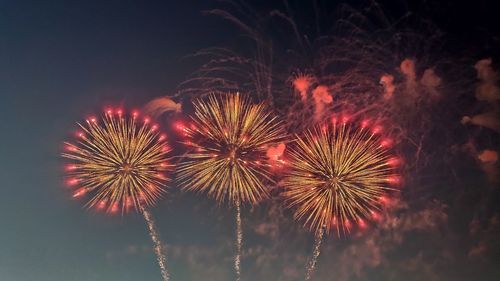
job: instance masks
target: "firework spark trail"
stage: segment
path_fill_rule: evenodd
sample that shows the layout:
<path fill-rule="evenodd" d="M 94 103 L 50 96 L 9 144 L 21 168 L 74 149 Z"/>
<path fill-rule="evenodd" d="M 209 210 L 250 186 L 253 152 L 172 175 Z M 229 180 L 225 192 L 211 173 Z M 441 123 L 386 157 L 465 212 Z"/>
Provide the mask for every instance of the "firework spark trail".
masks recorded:
<path fill-rule="evenodd" d="M 241 211 L 240 204 L 238 201 L 236 204 L 236 245 L 237 251 L 235 256 L 234 265 L 235 271 L 237 276 L 236 280 L 239 281 L 241 280 L 241 270 L 240 266 L 241 262 L 241 256 L 242 242 L 243 236 L 241 222 Z"/>
<path fill-rule="evenodd" d="M 314 249 L 311 258 L 308 263 L 307 268 L 305 279 L 305 281 L 309 281 L 311 277 L 314 272 L 316 266 L 317 260 L 320 254 L 320 248 L 324 232 L 322 228 L 315 237 Z"/>
<path fill-rule="evenodd" d="M 384 206 L 384 196 L 394 189 L 391 185 L 399 184 L 399 176 L 395 174 L 395 168 L 399 162 L 398 158 L 392 156 L 389 149 L 393 141 L 381 135 L 382 127 L 376 124 L 372 124 L 367 120 L 363 120 L 359 126 L 348 123 L 349 118 L 345 116 L 333 116 L 330 122 L 308 131 L 302 137 L 298 135 L 288 154 L 287 161 L 290 168 L 282 181 L 282 186 L 286 189 L 283 193 L 287 206 L 296 208 L 294 219 L 305 221 L 304 225 L 315 233 L 315 241 L 313 253 L 307 265 L 306 270 L 305 281 L 310 280 L 315 270 L 323 236 L 335 228 L 337 236 L 350 233 L 354 223 L 361 229 L 365 229 L 367 220 L 377 221 L 378 213 Z"/>
<path fill-rule="evenodd" d="M 69 176 L 68 185 L 79 186 L 72 197 L 80 197 L 87 193 L 92 196 L 87 206 L 115 213 L 121 206 L 122 214 L 132 208 L 142 213 L 147 223 L 149 233 L 154 244 L 154 248 L 164 281 L 169 280 L 165 256 L 162 252 L 161 242 L 153 220 L 146 207 L 154 205 L 164 192 L 163 186 L 168 179 L 163 173 L 172 167 L 166 154 L 170 151 L 165 135 L 158 133 L 158 125 L 150 125 L 150 119 L 145 117 L 141 123 L 136 112 L 129 116 L 125 115 L 122 110 L 113 111 L 108 109 L 100 122 L 95 116 L 87 120 L 87 126 L 80 125 L 82 132 L 78 133 L 79 139 L 76 144 L 66 143 L 67 152 L 61 155 L 73 162 L 66 167 Z"/>
<path fill-rule="evenodd" d="M 162 277 L 164 281 L 169 281 L 169 274 L 166 265 L 166 256 L 163 249 L 160 239 L 159 234 L 157 230 L 153 219 L 150 213 L 143 207 L 141 207 L 142 213 L 147 223 L 149 233 L 154 244 L 154 250 L 157 257 L 157 261 L 161 271 Z"/>
<path fill-rule="evenodd" d="M 195 113 L 192 119 L 192 124 L 185 126 L 181 124 L 178 128 L 188 140 L 184 143 L 193 149 L 185 155 L 185 161 L 178 167 L 178 177 L 183 190 L 206 193 L 210 197 L 214 197 L 219 205 L 229 200 L 230 206 L 236 206 L 236 240 L 237 252 L 234 258 L 234 267 L 238 281 L 241 277 L 241 256 L 242 240 L 241 217 L 241 203 L 255 204 L 270 197 L 267 183 L 273 181 L 267 154 L 268 149 L 280 142 L 284 135 L 281 124 L 264 103 L 253 104 L 248 97 L 242 97 L 237 93 L 233 94 L 219 95 L 211 94 L 205 99 L 199 99 L 194 102 Z"/>

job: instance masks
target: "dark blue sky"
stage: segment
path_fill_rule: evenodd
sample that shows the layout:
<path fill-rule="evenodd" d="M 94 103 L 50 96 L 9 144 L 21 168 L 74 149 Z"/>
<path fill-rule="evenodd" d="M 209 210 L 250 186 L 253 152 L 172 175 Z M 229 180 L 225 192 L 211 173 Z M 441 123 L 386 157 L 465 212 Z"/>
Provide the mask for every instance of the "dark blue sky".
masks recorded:
<path fill-rule="evenodd" d="M 153 98 L 174 93 L 180 83 L 193 73 L 200 62 L 185 56 L 206 47 L 231 45 L 242 34 L 220 18 L 204 15 L 202 11 L 220 4 L 214 1 L 105 1 L 4 1 L 0 4 L 0 281 L 104 281 L 161 280 L 144 221 L 140 215 L 110 216 L 82 209 L 82 201 L 71 199 L 71 193 L 63 185 L 61 150 L 62 142 L 70 138 L 76 122 L 108 106 L 118 105 L 127 108 L 139 108 Z M 464 156 L 450 160 L 459 173 L 467 169 L 467 180 L 446 178 L 428 185 L 435 189 L 423 208 L 417 209 L 402 203 L 397 208 L 397 219 L 364 237 L 327 241 L 320 259 L 317 280 L 330 280 L 333 273 L 340 280 L 469 280 L 478 276 L 478 280 L 499 280 L 498 266 L 500 247 L 495 237 L 500 233 L 500 213 L 497 208 L 498 182 L 490 183 L 472 157 Z M 174 187 L 152 212 L 166 247 L 172 281 L 233 280 L 232 270 L 234 215 L 232 211 L 215 207 L 212 201 L 189 194 L 181 194 Z M 306 257 L 310 253 L 312 236 L 291 221 L 289 213 L 283 213 L 277 204 L 265 203 L 257 208 L 244 210 L 245 246 L 243 280 L 301 280 Z M 473 63 L 484 56 L 494 56 L 494 66 L 498 66 L 498 35 L 489 25 L 493 19 L 489 1 L 475 1 L 470 18 L 464 23 L 467 7 L 461 6 L 455 10 L 451 0 L 430 13 L 437 23 L 449 30 L 453 37 L 447 44 L 459 41 L 463 44 L 450 49 L 452 53 L 470 52 L 465 60 L 470 80 L 476 80 Z M 499 148 L 492 132 L 485 142 Z M 475 102 L 472 89 L 465 102 Z M 447 187 L 446 193 L 436 188 Z M 313 18 L 309 14 L 303 21 Z M 315 25 L 309 21 L 308 29 Z M 463 215 L 464 209 L 472 213 Z"/>
<path fill-rule="evenodd" d="M 196 1 L 159 1 L 144 6 L 137 1 L 107 1 L 103 4 L 82 2 L 0 1 L 0 90 L 1 142 L 0 249 L 0 280 L 37 280 L 41 281 L 70 280 L 158 280 L 159 276 L 152 252 L 130 258 L 121 256 L 129 245 L 150 245 L 143 220 L 138 216 L 111 217 L 84 211 L 81 202 L 70 200 L 70 193 L 62 186 L 60 150 L 63 141 L 69 138 L 76 122 L 91 113 L 98 113 L 105 105 L 118 105 L 140 107 L 152 98 L 171 93 L 176 87 L 194 68 L 194 64 L 184 62 L 185 56 L 203 47 L 213 45 L 227 38 L 220 20 L 204 16 L 200 12 L 210 6 Z M 186 200 L 174 202 L 169 199 L 159 203 L 158 212 L 162 213 L 158 223 L 163 236 L 181 243 L 206 242 L 203 226 L 193 218 L 192 201 Z M 182 276 L 184 269 L 177 269 L 175 274 Z M 116 251 L 118 258 L 109 258 Z"/>

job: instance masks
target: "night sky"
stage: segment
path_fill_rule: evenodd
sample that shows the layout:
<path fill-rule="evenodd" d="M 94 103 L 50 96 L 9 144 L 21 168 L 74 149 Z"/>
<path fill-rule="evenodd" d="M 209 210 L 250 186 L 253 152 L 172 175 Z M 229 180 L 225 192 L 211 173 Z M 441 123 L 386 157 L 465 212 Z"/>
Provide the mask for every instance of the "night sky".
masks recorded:
<path fill-rule="evenodd" d="M 62 1 L 0 1 L 0 267 L 0 281 L 93 281 L 162 280 L 144 221 L 140 214 L 108 215 L 83 208 L 82 200 L 73 200 L 69 189 L 64 186 L 63 161 L 60 156 L 63 142 L 71 138 L 77 122 L 110 106 L 141 108 L 154 98 L 179 93 L 182 84 L 205 60 L 188 56 L 199 50 L 213 46 L 248 47 L 241 30 L 219 17 L 202 12 L 225 5 L 217 1 Z M 500 55 L 500 34 L 494 22 L 498 17 L 493 11 L 493 1 L 474 1 L 469 4 L 428 3 L 414 4 L 381 3 L 390 20 L 394 20 L 409 11 L 424 16 L 444 32 L 439 51 L 447 54 L 452 62 L 438 69 L 443 79 L 460 88 L 458 98 L 450 103 L 441 104 L 433 109 L 448 112 L 453 123 L 440 124 L 439 128 L 450 128 L 447 144 L 435 139 L 436 147 L 444 146 L 450 153 L 440 157 L 430 174 L 418 174 L 418 180 L 410 181 L 390 221 L 363 234 L 340 238 L 329 237 L 323 246 L 314 280 L 500 280 L 500 198 L 498 161 L 485 168 L 476 155 L 483 149 L 500 150 L 499 132 L 480 126 L 460 124 L 460 117 L 493 108 L 498 116 L 499 104 L 488 105 L 475 99 L 474 92 L 478 82 L 473 65 L 480 59 L 491 58 L 498 78 Z M 173 281 L 214 280 L 218 281 L 235 280 L 232 266 L 234 231 L 234 212 L 200 195 L 184 194 L 173 184 L 166 195 L 152 211 L 167 251 L 168 266 Z M 313 244 L 313 236 L 291 219 L 291 213 L 280 209 L 279 198 L 243 210 L 244 246 L 242 280 L 303 280 L 304 267 Z M 340 5 L 328 3 L 320 6 L 333 12 L 322 11 L 323 19 L 316 22 L 310 5 L 290 1 L 292 9 L 307 33 L 317 25 L 327 26 Z M 287 10 L 282 1 L 260 1 L 252 6 L 260 13 L 274 9 Z M 183 114 L 166 114 L 159 122 L 166 129 L 174 118 L 184 118 Z M 277 35 L 276 50 L 281 53 L 287 42 Z M 354 1 L 353 7 L 362 11 L 365 1 Z M 285 75 L 304 66 L 290 66 Z M 462 71 L 452 71 L 450 65 L 460 65 Z M 400 61 L 387 68 L 397 69 Z M 428 54 L 429 61 L 439 56 Z M 434 122 L 449 122 L 433 117 Z M 413 177 L 409 170 L 404 177 Z"/>

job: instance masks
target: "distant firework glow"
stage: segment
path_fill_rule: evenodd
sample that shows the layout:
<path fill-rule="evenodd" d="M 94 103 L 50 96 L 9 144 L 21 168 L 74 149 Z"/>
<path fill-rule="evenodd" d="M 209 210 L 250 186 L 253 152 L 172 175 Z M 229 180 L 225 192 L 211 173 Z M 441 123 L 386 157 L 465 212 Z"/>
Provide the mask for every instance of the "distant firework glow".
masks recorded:
<path fill-rule="evenodd" d="M 363 121 L 359 127 L 344 120 L 333 118 L 331 124 L 316 127 L 297 137 L 288 154 L 288 164 L 290 169 L 285 176 L 282 183 L 285 190 L 283 194 L 287 205 L 295 209 L 294 217 L 299 220 L 303 220 L 305 225 L 316 234 L 329 233 L 333 228 L 338 235 L 348 233 L 355 223 L 362 228 L 366 226 L 366 221 L 376 218 L 383 205 L 384 197 L 400 182 L 400 178 L 396 173 L 395 169 L 400 160 L 390 154 L 391 141 L 381 136 L 381 126 L 369 126 L 367 121 Z"/>
<path fill-rule="evenodd" d="M 171 168 L 167 155 L 170 150 L 165 135 L 159 134 L 157 125 L 151 125 L 149 118 L 139 119 L 136 112 L 129 117 L 124 116 L 120 110 L 114 112 L 109 109 L 100 121 L 94 117 L 87 119 L 85 125 L 79 124 L 81 132 L 77 133 L 79 140 L 75 143 L 65 143 L 67 152 L 61 155 L 73 162 L 65 167 L 69 177 L 67 184 L 78 186 L 72 197 L 80 197 L 87 193 L 92 195 L 86 206 L 114 212 L 119 210 L 126 211 L 131 207 L 140 210 L 141 205 L 153 205 L 164 191 L 163 187 L 167 179 L 163 173 Z"/>

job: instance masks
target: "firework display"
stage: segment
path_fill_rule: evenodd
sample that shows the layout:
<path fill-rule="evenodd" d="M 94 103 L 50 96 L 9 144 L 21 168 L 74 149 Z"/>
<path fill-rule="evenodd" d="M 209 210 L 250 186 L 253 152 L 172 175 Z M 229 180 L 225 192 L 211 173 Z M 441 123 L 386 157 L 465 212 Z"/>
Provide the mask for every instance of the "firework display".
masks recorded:
<path fill-rule="evenodd" d="M 272 182 L 268 169 L 270 164 L 266 163 L 267 159 L 267 149 L 274 144 L 283 136 L 283 132 L 276 117 L 272 117 L 263 104 L 252 104 L 249 99 L 243 97 L 238 94 L 229 94 L 222 97 L 210 95 L 207 100 L 199 99 L 194 102 L 195 113 L 192 126 L 188 127 L 183 126 L 179 128 L 190 141 L 184 142 L 193 149 L 185 156 L 186 160 L 179 167 L 178 174 L 184 190 L 203 192 L 216 199 L 219 204 L 227 201 L 236 207 L 236 246 L 237 252 L 234 259 L 234 264 L 237 280 L 241 279 L 241 253 L 243 234 L 241 224 L 241 204 L 245 203 L 254 204 L 270 196 L 266 182 Z"/>
<path fill-rule="evenodd" d="M 249 100 L 238 94 L 230 94 L 220 97 L 212 95 L 206 99 L 199 99 L 194 102 L 195 111 L 192 126 L 184 126 L 180 128 L 188 139 L 185 143 L 193 149 L 185 155 L 185 161 L 178 167 L 178 175 L 184 190 L 203 192 L 214 198 L 220 203 L 228 201 L 233 205 L 244 203 L 254 204 L 270 196 L 265 182 L 272 182 L 268 168 L 266 153 L 268 146 L 277 142 L 283 135 L 280 124 L 262 104 L 251 104 Z"/>
<path fill-rule="evenodd" d="M 140 120 L 135 112 L 130 117 L 124 116 L 121 110 L 114 112 L 108 109 L 100 122 L 94 116 L 86 120 L 86 125 L 78 124 L 82 131 L 78 133 L 79 140 L 74 144 L 69 142 L 65 143 L 67 151 L 61 155 L 73 162 L 66 167 L 69 178 L 67 184 L 78 186 L 72 197 L 79 197 L 87 193 L 92 197 L 87 203 L 87 207 L 95 207 L 115 213 L 120 207 L 124 212 L 133 206 L 138 211 L 142 205 L 153 205 L 160 197 L 164 191 L 163 187 L 167 179 L 163 174 L 171 168 L 167 155 L 170 150 L 165 135 L 159 134 L 157 125 L 151 125 L 148 118 Z"/>
<path fill-rule="evenodd" d="M 74 144 L 69 142 L 65 143 L 67 152 L 61 155 L 73 162 L 66 167 L 69 176 L 68 185 L 79 185 L 72 197 L 80 197 L 87 193 L 92 197 L 85 205 L 90 208 L 94 206 L 112 213 L 116 212 L 120 209 L 125 212 L 132 208 L 142 213 L 147 224 L 149 233 L 154 244 L 154 249 L 161 272 L 164 281 L 169 281 L 169 274 L 166 267 L 166 257 L 153 219 L 146 207 L 154 204 L 164 192 L 163 187 L 167 179 L 164 173 L 172 168 L 167 155 L 170 151 L 165 135 L 158 133 L 158 125 L 150 125 L 150 118 L 139 119 L 138 114 L 134 112 L 131 116 L 124 116 L 123 111 L 106 110 L 102 120 L 92 117 L 86 120 L 87 125 L 78 124 L 82 131 L 77 133 L 79 140 Z"/>
<path fill-rule="evenodd" d="M 297 136 L 295 144 L 288 153 L 288 164 L 291 168 L 286 174 L 282 183 L 285 190 L 283 194 L 287 206 L 295 209 L 294 218 L 303 221 L 305 226 L 317 234 L 325 232 L 327 235 L 333 228 L 338 235 L 348 233 L 354 224 L 364 227 L 367 220 L 374 218 L 382 207 L 382 202 L 385 195 L 392 190 L 399 179 L 394 166 L 399 160 L 391 155 L 389 149 L 390 141 L 381 136 L 381 128 L 377 126 L 371 127 L 364 121 L 359 127 L 334 117 L 331 123 L 323 126 L 319 126 L 305 132 L 303 136 Z"/>
<path fill-rule="evenodd" d="M 466 278 L 484 271 L 482 279 L 495 278 L 500 272 L 490 268 L 498 236 L 500 165 L 500 79 L 497 30 L 488 26 L 496 19 L 489 6 L 425 1 L 418 5 L 379 2 L 285 1 L 258 3 L 231 1 L 173 9 L 164 5 L 123 7 L 96 23 L 107 30 L 115 31 L 125 19 L 136 27 L 117 34 L 133 41 L 108 40 L 104 43 L 123 51 L 110 58 L 108 49 L 83 33 L 84 57 L 92 59 L 90 64 L 62 57 L 54 59 L 53 43 L 28 58 L 26 67 L 13 67 L 21 73 L 8 90 L 23 87 L 17 82 L 32 78 L 31 62 L 52 61 L 50 70 L 71 69 L 79 75 L 104 64 L 106 69 L 83 79 L 68 76 L 63 88 L 72 90 L 68 95 L 50 83 L 35 81 L 20 95 L 6 96 L 6 116 L 19 116 L 20 125 L 5 133 L 6 163 L 6 186 L 19 182 L 18 194 L 22 201 L 5 204 L 7 211 L 39 196 L 22 188 L 38 183 L 20 180 L 28 165 L 40 171 L 35 178 L 52 166 L 39 168 L 42 163 L 51 164 L 46 143 L 54 139 L 52 124 L 68 125 L 68 108 L 81 110 L 76 103 L 141 102 L 141 114 L 114 107 L 83 120 L 57 153 L 64 166 L 62 185 L 71 205 L 99 217 L 97 227 L 105 220 L 111 237 L 122 237 L 95 245 L 113 263 L 148 258 L 160 267 L 151 273 L 142 262 L 134 279 L 170 278 L 166 249 L 174 260 L 173 276 L 191 280 L 319 280 L 404 279 L 410 272 L 415 280 Z M 41 118 L 56 105 L 64 110 L 41 123 L 22 115 L 22 108 Z M 58 24 L 50 27 L 61 46 L 72 46 Z M 38 109 L 26 93 L 46 94 L 47 101 Z M 134 223 L 138 217 L 147 229 L 143 229 L 146 241 L 137 241 Z M 164 34 L 191 53 L 180 54 L 178 48 L 165 48 Z M 23 131 L 34 134 L 53 133 L 38 137 L 45 142 L 34 146 Z M 215 18 L 208 21 L 190 15 L 199 9 Z M 169 12 L 184 13 L 173 29 Z M 12 268 L 9 272 L 52 278 Z M 174 202 L 158 204 L 168 191 Z M 50 240 L 71 244 L 81 237 Z M 5 215 L 14 222 L 26 218 L 23 209 L 18 217 Z M 106 234 L 99 228 L 90 230 L 93 238 Z M 80 246 L 67 247 L 67 256 L 78 252 Z M 193 29 L 181 19 L 209 28 Z M 91 9 L 76 9 L 84 20 Z M 60 197 L 46 193 L 42 199 L 56 200 Z M 109 275 L 98 268 L 94 276 Z M 67 227 L 88 227 L 70 222 Z M 161 240 L 162 230 L 170 241 Z M 54 209 L 68 204 L 50 204 Z M 16 20 L 11 26 L 23 29 Z M 174 189 L 166 189 L 172 179 Z M 61 225 L 69 220 L 61 216 Z M 467 23 L 456 19 L 471 18 Z M 74 266 L 70 260 L 63 267 Z"/>

